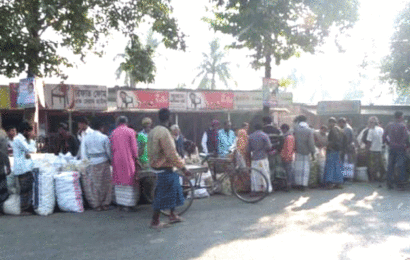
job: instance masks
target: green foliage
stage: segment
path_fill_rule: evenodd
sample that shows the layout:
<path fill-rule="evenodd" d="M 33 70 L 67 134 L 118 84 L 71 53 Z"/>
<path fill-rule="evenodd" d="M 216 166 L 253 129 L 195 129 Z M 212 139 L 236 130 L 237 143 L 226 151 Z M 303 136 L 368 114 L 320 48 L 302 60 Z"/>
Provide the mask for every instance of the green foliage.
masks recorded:
<path fill-rule="evenodd" d="M 167 48 L 180 49 L 185 50 L 184 36 L 179 30 L 175 19 L 171 17 L 171 11 L 170 0 L 129 0 L 125 1 L 119 0 L 0 0 L 0 51 L 0 73 L 9 77 L 14 77 L 26 71 L 30 75 L 35 75 L 43 77 L 54 75 L 64 78 L 66 77 L 60 67 L 70 67 L 74 64 L 60 52 L 62 47 L 68 49 L 82 59 L 91 52 L 101 55 L 104 47 L 107 43 L 103 39 L 112 31 L 118 31 L 129 37 L 137 45 L 135 41 L 137 35 L 136 30 L 141 22 L 147 21 L 152 24 L 153 30 L 163 36 L 162 41 Z"/>
<path fill-rule="evenodd" d="M 279 80 L 279 87 L 281 87 L 285 89 L 289 88 L 290 87 L 295 85 L 295 81 L 293 79 L 289 78 L 283 78 Z"/>
<path fill-rule="evenodd" d="M 224 62 L 225 55 L 225 51 L 220 50 L 220 44 L 218 39 L 214 39 L 210 44 L 210 54 L 202 53 L 204 58 L 202 63 L 198 68 L 200 71 L 198 75 L 193 80 L 192 84 L 194 84 L 197 78 L 202 77 L 198 89 L 216 89 L 216 76 L 218 76 L 219 80 L 223 82 L 226 87 L 229 88 L 228 80 L 232 79 L 230 72 L 228 65 L 229 65 L 229 62 Z"/>
<path fill-rule="evenodd" d="M 353 25 L 358 17 L 358 0 L 296 0 L 292 1 L 286 0 L 212 0 L 216 5 L 213 19 L 205 18 L 214 30 L 234 36 L 236 40 L 230 47 L 235 48 L 247 48 L 254 51 L 252 64 L 255 69 L 265 66 L 265 77 L 270 77 L 270 63 L 273 56 L 275 64 L 279 65 L 282 60 L 286 60 L 295 55 L 299 55 L 301 51 L 314 53 L 315 47 L 322 43 L 333 25 L 339 27 L 342 32 Z"/>
<path fill-rule="evenodd" d="M 398 89 L 403 88 L 410 88 L 410 2 L 401 13 L 397 16 L 395 23 L 395 31 L 391 39 L 390 51 L 390 55 L 386 57 L 382 60 L 382 80 L 386 81 L 397 86 Z"/>

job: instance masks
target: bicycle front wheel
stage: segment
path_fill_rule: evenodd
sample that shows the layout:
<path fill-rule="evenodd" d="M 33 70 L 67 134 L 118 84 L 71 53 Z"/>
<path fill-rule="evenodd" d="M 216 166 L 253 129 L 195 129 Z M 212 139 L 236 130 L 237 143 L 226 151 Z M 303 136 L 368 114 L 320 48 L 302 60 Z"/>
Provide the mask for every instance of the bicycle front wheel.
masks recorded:
<path fill-rule="evenodd" d="M 246 167 L 237 169 L 231 178 L 231 185 L 233 194 L 238 198 L 243 201 L 249 203 L 255 203 L 260 201 L 266 197 L 269 193 L 269 186 L 268 179 L 260 170 L 253 168 Z"/>
<path fill-rule="evenodd" d="M 178 215 L 182 215 L 184 213 L 189 209 L 193 202 L 194 198 L 194 188 L 190 180 L 190 179 L 183 175 L 179 174 L 179 178 L 183 197 L 184 197 L 184 201 L 182 205 L 178 206 L 174 209 L 174 213 Z M 170 214 L 170 210 L 161 210 L 161 213 L 167 216 L 171 215 Z"/>

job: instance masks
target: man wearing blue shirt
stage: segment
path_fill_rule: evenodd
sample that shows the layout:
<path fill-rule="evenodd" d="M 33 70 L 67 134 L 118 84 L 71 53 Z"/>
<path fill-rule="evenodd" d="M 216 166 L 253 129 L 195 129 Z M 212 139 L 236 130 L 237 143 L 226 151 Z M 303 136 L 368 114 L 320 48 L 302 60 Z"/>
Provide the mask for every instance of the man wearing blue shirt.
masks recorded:
<path fill-rule="evenodd" d="M 224 124 L 224 128 L 218 131 L 218 153 L 220 157 L 226 157 L 234 147 L 236 137 L 234 132 L 231 128 L 231 122 L 227 121 Z"/>
<path fill-rule="evenodd" d="M 32 190 L 34 178 L 32 173 L 33 167 L 33 163 L 30 154 L 36 152 L 36 147 L 34 139 L 33 127 L 26 121 L 22 121 L 19 126 L 19 134 L 14 138 L 13 143 L 13 150 L 14 162 L 13 173 L 17 178 L 19 182 L 20 186 L 20 190 L 21 210 L 23 215 L 30 214 L 29 210 L 30 211 L 32 203 Z"/>

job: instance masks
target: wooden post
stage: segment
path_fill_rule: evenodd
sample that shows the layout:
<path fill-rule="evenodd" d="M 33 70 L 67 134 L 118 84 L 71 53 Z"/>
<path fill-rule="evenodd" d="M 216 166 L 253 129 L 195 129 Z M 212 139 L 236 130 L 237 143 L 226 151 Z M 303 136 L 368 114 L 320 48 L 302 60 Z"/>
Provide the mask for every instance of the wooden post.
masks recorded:
<path fill-rule="evenodd" d="M 68 110 L 68 115 L 69 119 L 68 120 L 69 127 L 69 131 L 72 135 L 72 114 L 71 110 Z"/>

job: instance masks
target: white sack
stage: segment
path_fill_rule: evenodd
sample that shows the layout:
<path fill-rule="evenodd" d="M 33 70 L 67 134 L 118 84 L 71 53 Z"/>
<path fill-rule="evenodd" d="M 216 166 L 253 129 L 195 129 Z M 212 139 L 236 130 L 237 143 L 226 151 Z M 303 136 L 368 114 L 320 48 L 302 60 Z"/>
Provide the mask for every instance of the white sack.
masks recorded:
<path fill-rule="evenodd" d="M 75 212 L 83 212 L 84 210 L 82 196 L 82 192 L 79 180 L 81 175 L 77 172 L 64 172 L 55 176 L 55 187 L 57 199 L 58 206 L 62 211 Z"/>
<path fill-rule="evenodd" d="M 21 213 L 21 205 L 20 198 L 19 194 L 11 194 L 7 200 L 3 203 L 3 210 L 4 214 L 15 215 L 20 215 Z"/>
<path fill-rule="evenodd" d="M 55 193 L 54 176 L 56 172 L 55 167 L 44 167 L 40 172 L 36 171 L 33 171 L 34 175 L 33 194 L 33 203 L 34 211 L 39 215 L 44 216 L 48 216 L 54 212 L 56 198 L 55 197 Z"/>

